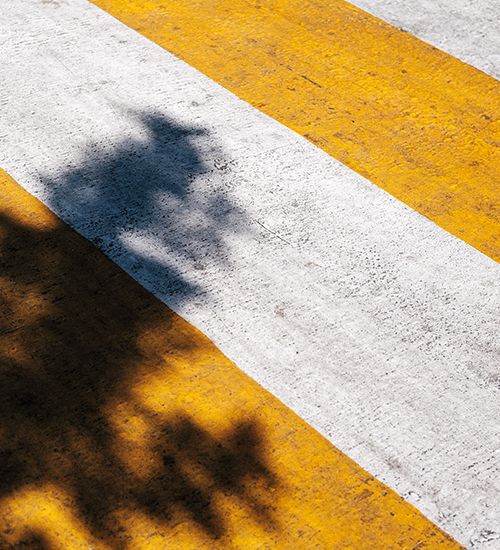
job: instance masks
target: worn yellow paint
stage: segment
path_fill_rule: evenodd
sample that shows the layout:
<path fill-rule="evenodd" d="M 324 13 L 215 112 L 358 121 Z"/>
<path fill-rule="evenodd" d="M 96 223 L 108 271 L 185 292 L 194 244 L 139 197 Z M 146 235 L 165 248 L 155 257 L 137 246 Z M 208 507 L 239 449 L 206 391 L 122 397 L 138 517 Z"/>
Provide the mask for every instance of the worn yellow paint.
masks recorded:
<path fill-rule="evenodd" d="M 280 402 L 235 367 L 208 339 L 161 303 L 0 170 L 0 398 L 0 508 L 0 545 L 48 545 L 52 548 L 368 548 L 458 548 L 457 544 L 397 495 L 350 460 Z"/>
<path fill-rule="evenodd" d="M 248 102 L 301 134 L 321 148 L 439 225 L 496 260 L 500 259 L 500 242 L 498 196 L 499 172 L 499 112 L 500 82 L 341 0 L 95 0 L 91 1 L 209 76 Z"/>
<path fill-rule="evenodd" d="M 24 538 L 27 548 L 49 548 L 53 550 L 64 550 L 76 548 L 95 548 L 99 546 L 98 541 L 88 533 L 84 522 L 74 513 L 75 503 L 71 502 L 71 496 L 65 493 L 59 486 L 48 483 L 41 486 L 27 484 L 17 490 L 14 494 L 0 500 L 0 523 L 7 526 L 3 541 L 0 534 L 0 543 L 5 542 L 13 544 Z"/>

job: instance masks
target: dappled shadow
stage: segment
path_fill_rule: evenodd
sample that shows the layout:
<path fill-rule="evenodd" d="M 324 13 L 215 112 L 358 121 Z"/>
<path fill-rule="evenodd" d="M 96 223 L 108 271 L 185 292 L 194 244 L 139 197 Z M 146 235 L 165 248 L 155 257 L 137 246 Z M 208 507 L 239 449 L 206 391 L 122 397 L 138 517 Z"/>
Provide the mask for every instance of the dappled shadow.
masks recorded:
<path fill-rule="evenodd" d="M 46 174 L 41 177 L 44 189 L 48 190 L 46 201 L 50 208 L 95 244 L 147 288 L 168 296 L 170 304 L 179 304 L 205 292 L 203 286 L 193 280 L 190 273 L 209 268 L 214 257 L 218 263 L 227 262 L 229 253 L 223 237 L 229 232 L 238 232 L 245 220 L 245 214 L 229 200 L 219 182 L 227 162 L 216 140 L 204 129 L 197 127 L 184 127 L 162 115 L 127 110 L 126 115 L 132 120 L 133 134 L 121 138 L 117 143 L 105 144 L 98 142 L 88 144 L 76 166 L 70 166 L 54 174 Z M 216 171 L 217 177 L 210 177 Z"/>
<path fill-rule="evenodd" d="M 20 550 L 24 548 L 25 549 L 50 550 L 51 545 L 48 541 L 44 535 L 39 533 L 35 530 L 28 529 L 24 534 L 24 536 L 15 544 L 15 548 Z M 0 543 L 2 543 L 1 538 Z"/>
<path fill-rule="evenodd" d="M 217 361 L 226 361 L 206 339 L 147 292 L 91 244 L 54 217 L 12 184 L 0 189 L 0 497 L 4 517 L 0 522 L 0 546 L 52 547 L 53 522 L 59 522 L 59 529 L 87 531 L 90 538 L 120 549 L 133 542 L 129 531 L 149 522 L 167 528 L 189 521 L 208 539 L 221 539 L 229 526 L 220 506 L 220 496 L 236 499 L 245 513 L 264 529 L 277 529 L 268 490 L 280 484 L 266 460 L 265 439 L 250 410 L 220 426 L 206 422 L 202 409 L 183 406 L 185 395 L 214 407 L 226 397 L 212 392 L 204 361 L 210 356 L 211 376 L 217 376 Z M 225 255 L 221 228 L 227 229 L 240 213 L 218 193 L 197 195 L 192 187 L 196 176 L 210 170 L 190 140 L 192 133 L 159 116 L 140 115 L 145 133 L 135 142 L 128 139 L 112 150 L 89 148 L 81 165 L 47 181 L 52 189 L 51 203 L 60 212 L 79 211 L 78 227 L 103 246 L 112 256 L 125 257 L 128 267 L 159 276 L 183 301 L 205 290 L 187 281 L 176 265 L 204 261 L 208 250 Z M 139 254 L 130 249 L 131 236 L 150 233 L 162 251 L 161 258 L 148 253 L 147 246 Z M 32 505 L 30 515 L 23 507 L 40 495 L 44 506 Z M 163 214 L 152 204 L 163 200 Z"/>

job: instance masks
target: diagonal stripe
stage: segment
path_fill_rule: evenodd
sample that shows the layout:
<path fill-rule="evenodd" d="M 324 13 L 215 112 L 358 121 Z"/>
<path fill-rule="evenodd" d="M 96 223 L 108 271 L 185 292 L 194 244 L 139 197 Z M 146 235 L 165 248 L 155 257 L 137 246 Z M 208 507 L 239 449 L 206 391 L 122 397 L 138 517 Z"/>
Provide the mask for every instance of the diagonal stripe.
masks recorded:
<path fill-rule="evenodd" d="M 275 0 L 264 3 L 244 0 L 193 1 L 173 0 L 166 5 L 162 0 L 139 2 L 128 0 L 93 0 L 96 4 L 208 75 L 239 96 L 304 136 L 323 149 L 445 229 L 495 259 L 500 259 L 498 192 L 500 158 L 497 152 L 500 84 L 492 78 L 446 54 L 340 0 L 329 2 Z"/>
<path fill-rule="evenodd" d="M 441 0 L 430 2 L 426 0 L 351 0 L 353 4 L 394 26 L 402 29 L 494 77 L 498 80 L 500 76 L 500 18 L 493 16 L 498 10 L 497 0 Z"/>
<path fill-rule="evenodd" d="M 441 549 L 459 547 L 396 494 L 369 475 L 227 360 L 208 339 L 154 298 L 88 242 L 62 223 L 47 209 L 0 170 L 0 289 L 2 300 L 0 343 L 0 410 L 1 414 L 0 543 L 14 546 L 39 543 L 55 548 L 169 547 L 174 548 L 254 548 L 271 544 L 273 548 L 413 548 L 439 544 Z"/>
<path fill-rule="evenodd" d="M 332 443 L 390 486 L 456 538 L 470 546 L 485 548 L 495 538 L 500 516 L 497 455 L 499 406 L 497 369 L 498 333 L 498 265 L 396 200 L 284 126 L 256 110 L 192 68 L 84 0 L 71 0 L 58 4 L 27 0 L 8 4 L 0 13 L 2 51 L 0 103 L 9 107 L 1 110 L 0 162 L 23 185 L 162 300 L 206 333 L 235 363 L 326 436 Z"/>

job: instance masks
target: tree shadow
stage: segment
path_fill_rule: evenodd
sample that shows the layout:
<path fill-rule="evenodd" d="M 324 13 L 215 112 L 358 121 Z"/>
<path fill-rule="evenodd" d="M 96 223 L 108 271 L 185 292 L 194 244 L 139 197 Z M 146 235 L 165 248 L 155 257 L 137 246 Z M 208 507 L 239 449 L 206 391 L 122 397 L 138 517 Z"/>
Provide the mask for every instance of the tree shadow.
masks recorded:
<path fill-rule="evenodd" d="M 88 144 L 77 166 L 71 166 L 54 175 L 41 175 L 43 187 L 50 190 L 46 201 L 50 208 L 95 244 L 149 290 L 160 281 L 170 303 L 179 304 L 205 292 L 204 288 L 186 276 L 186 272 L 204 270 L 213 257 L 220 263 L 227 262 L 229 253 L 223 239 L 229 230 L 234 233 L 240 231 L 246 216 L 225 194 L 223 188 L 214 183 L 221 177 L 211 178 L 210 174 L 216 171 L 220 177 L 227 162 L 216 140 L 203 128 L 182 126 L 161 114 L 135 111 L 129 109 L 124 112 L 135 124 L 136 132 L 109 147 L 98 142 Z"/>
<path fill-rule="evenodd" d="M 58 486 L 66 497 L 54 496 L 59 506 L 71 508 L 93 538 L 120 549 L 132 543 L 120 515 L 137 513 L 167 527 L 185 518 L 211 539 L 219 539 L 227 531 L 227 522 L 218 504 L 218 494 L 235 498 L 253 520 L 265 529 L 277 529 L 268 490 L 280 484 L 266 460 L 265 442 L 260 425 L 251 418 L 251 411 L 222 429 L 206 426 L 204 416 L 178 405 L 175 397 L 169 405 L 154 408 L 138 397 L 137 389 L 155 378 L 165 395 L 179 396 L 184 384 L 193 384 L 177 365 L 188 361 L 186 372 L 195 372 L 204 353 L 219 357 L 213 345 L 155 298 L 89 242 L 59 221 L 29 196 L 8 185 L 0 193 L 0 501 L 6 508 L 6 517 L 16 517 L 14 500 L 24 489 L 36 492 L 46 486 Z M 81 164 L 45 181 L 51 190 L 50 204 L 59 212 L 78 212 L 77 229 L 100 243 L 104 250 L 123 259 L 128 268 L 161 277 L 181 301 L 203 293 L 204 289 L 186 280 L 176 266 L 178 262 L 203 263 L 208 252 L 217 252 L 223 262 L 227 256 L 222 234 L 244 215 L 217 191 L 202 200 L 193 188 L 196 177 L 211 169 L 193 143 L 193 136 L 200 135 L 200 130 L 185 129 L 159 115 L 134 113 L 142 122 L 143 133 L 137 141 L 129 139 L 112 149 L 89 147 Z M 9 525 L 0 526 L 0 545 L 50 548 L 41 526 Z M 146 249 L 139 253 L 130 249 L 130 235 L 153 234 L 153 242 L 164 250 L 159 260 Z M 159 201 L 165 206 L 160 215 L 155 205 Z"/>
<path fill-rule="evenodd" d="M 32 530 L 28 529 L 24 534 L 24 536 L 16 543 L 15 548 L 18 549 L 25 549 L 50 550 L 51 546 L 49 542 L 43 534 L 44 533 L 38 533 L 37 530 Z"/>

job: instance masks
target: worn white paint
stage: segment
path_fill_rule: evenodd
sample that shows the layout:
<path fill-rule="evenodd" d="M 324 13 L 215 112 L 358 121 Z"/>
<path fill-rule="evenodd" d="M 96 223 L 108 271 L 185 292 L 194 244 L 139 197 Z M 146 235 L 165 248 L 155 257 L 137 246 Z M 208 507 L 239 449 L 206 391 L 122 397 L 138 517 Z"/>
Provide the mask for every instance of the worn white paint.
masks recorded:
<path fill-rule="evenodd" d="M 500 381 L 498 370 L 498 266 L 494 262 L 423 218 L 286 128 L 242 102 L 210 80 L 83 0 L 52 1 L 12 0 L 0 12 L 0 166 L 170 306 L 207 334 L 232 360 L 368 470 L 395 489 L 447 531 L 472 548 L 497 549 L 500 543 L 499 447 Z"/>

